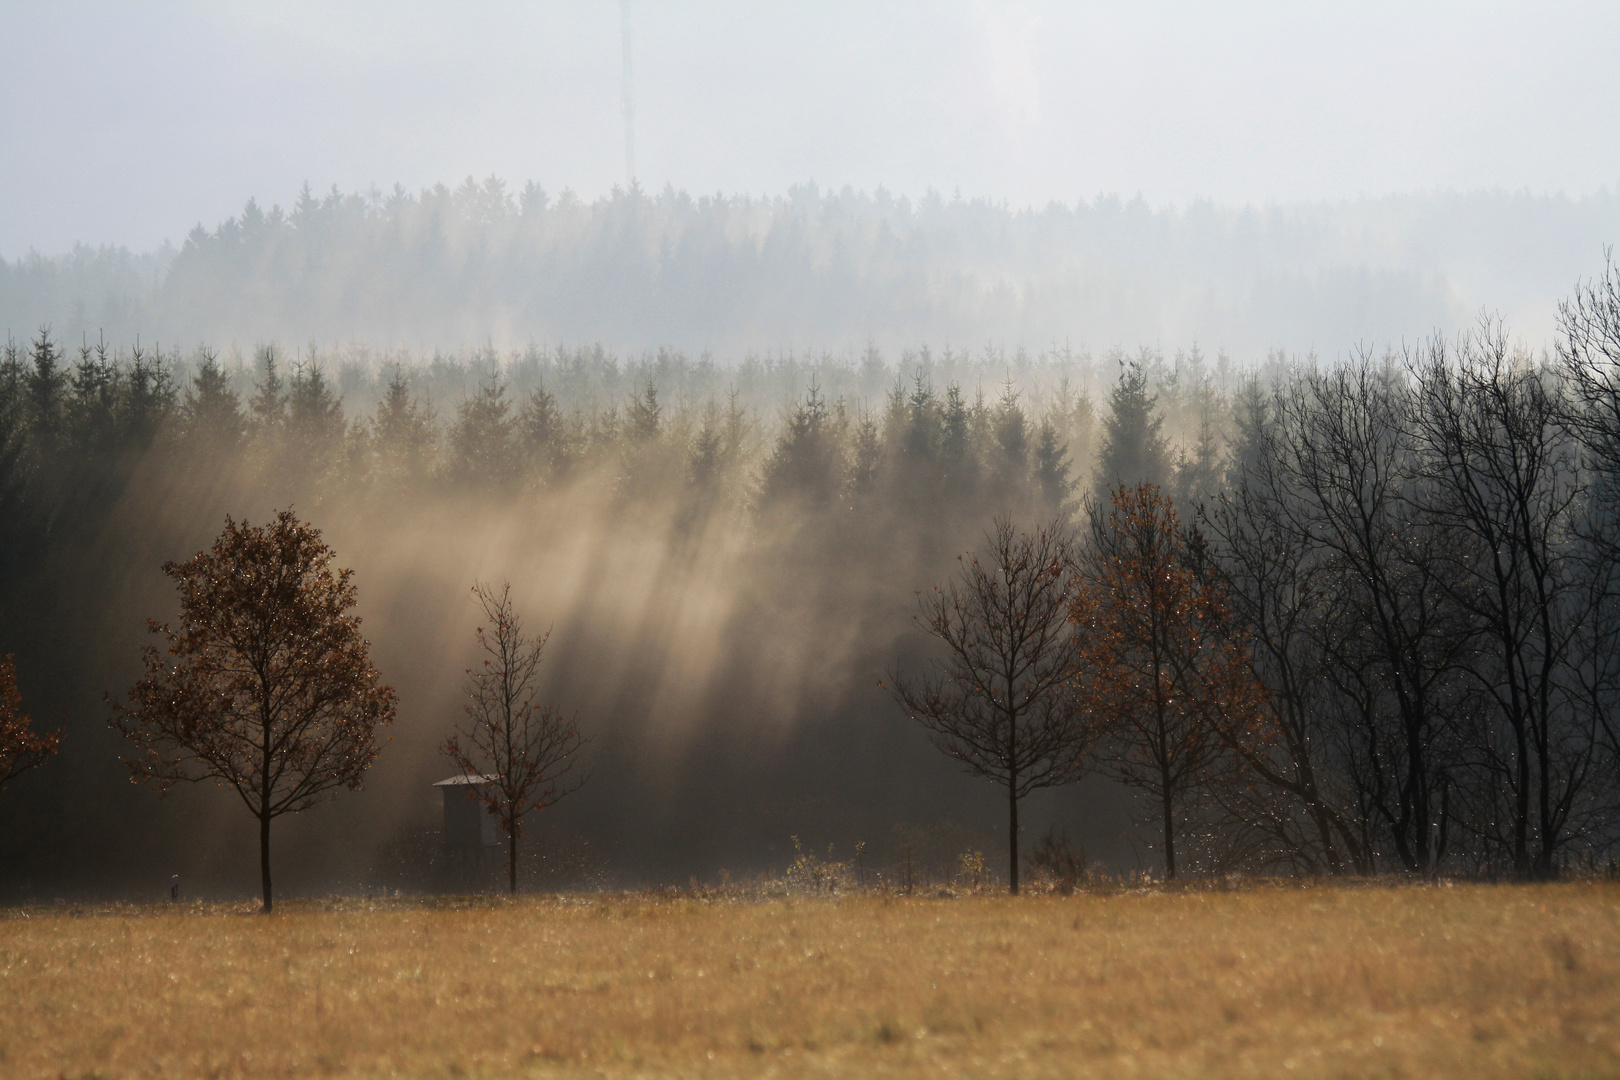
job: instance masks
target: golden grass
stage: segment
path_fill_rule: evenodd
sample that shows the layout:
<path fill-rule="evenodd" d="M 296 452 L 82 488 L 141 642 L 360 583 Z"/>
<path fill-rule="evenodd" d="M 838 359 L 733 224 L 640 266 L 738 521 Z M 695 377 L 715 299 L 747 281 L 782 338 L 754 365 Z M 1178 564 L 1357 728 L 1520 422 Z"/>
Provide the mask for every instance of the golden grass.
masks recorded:
<path fill-rule="evenodd" d="M 710 901 L 696 898 L 593 897 L 451 904 L 293 904 L 267 919 L 242 906 L 15 913 L 0 920 L 0 1074 L 6 1077 L 613 1076 L 1109 1077 L 1620 1076 L 1620 886 L 1569 884 L 1537 887 L 1257 888 L 1242 891 L 1019 898 Z"/>

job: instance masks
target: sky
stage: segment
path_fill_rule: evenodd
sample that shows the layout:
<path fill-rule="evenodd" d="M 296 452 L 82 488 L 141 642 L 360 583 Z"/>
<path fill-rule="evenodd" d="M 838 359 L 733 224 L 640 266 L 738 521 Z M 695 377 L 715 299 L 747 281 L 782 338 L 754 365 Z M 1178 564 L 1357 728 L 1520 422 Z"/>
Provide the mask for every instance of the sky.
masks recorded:
<path fill-rule="evenodd" d="M 1582 196 L 1620 183 L 1620 3 L 1008 4 L 940 0 L 924 3 L 715 3 L 633 0 L 628 10 L 635 175 L 643 188 L 775 195 L 798 183 L 989 198 L 1015 207 L 1139 192 L 1155 206 L 1206 198 L 1225 204 L 1333 200 L 1416 190 L 1498 188 Z M 306 180 L 318 191 L 423 186 L 492 174 L 592 198 L 628 181 L 623 103 L 625 7 L 614 0 L 561 3 L 85 3 L 0 0 L 0 147 L 0 257 L 62 252 L 78 241 L 147 250 L 236 213 L 248 197 L 288 206 Z"/>

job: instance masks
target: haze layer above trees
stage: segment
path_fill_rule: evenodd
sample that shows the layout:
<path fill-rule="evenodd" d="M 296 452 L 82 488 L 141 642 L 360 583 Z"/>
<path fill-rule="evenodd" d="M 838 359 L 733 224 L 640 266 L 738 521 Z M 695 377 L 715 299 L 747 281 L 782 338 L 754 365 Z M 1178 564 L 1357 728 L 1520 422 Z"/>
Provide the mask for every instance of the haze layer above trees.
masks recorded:
<path fill-rule="evenodd" d="M 559 648 L 543 691 L 587 720 L 597 782 L 545 823 L 537 872 L 551 880 L 621 880 L 781 866 L 785 838 L 862 843 L 873 860 L 930 846 L 929 861 L 981 847 L 999 814 L 901 721 L 875 684 L 884 668 L 930 648 L 908 625 L 916 594 L 943 578 L 998 514 L 1075 529 L 1087 518 L 1077 499 L 1112 478 L 1160 484 L 1196 527 L 1164 550 L 1228 599 L 1206 605 L 1270 704 L 1233 727 L 1225 704 L 1193 726 L 1201 767 L 1135 810 L 1099 777 L 1053 795 L 1026 826 L 1074 823 L 1087 848 L 1126 868 L 1145 854 L 1127 820 L 1160 824 L 1193 869 L 1546 872 L 1609 852 L 1616 825 L 1614 503 L 1620 275 L 1576 292 L 1556 357 L 1514 350 L 1495 323 L 1461 338 L 1328 366 L 1280 358 L 1246 376 L 1196 354 L 938 354 L 760 361 L 725 369 L 669 352 L 623 364 L 599 350 L 471 354 L 416 367 L 343 363 L 341 400 L 317 351 L 290 363 L 273 346 L 226 370 L 214 355 L 81 346 L 66 357 L 44 331 L 0 361 L 2 636 L 42 717 L 65 716 L 62 756 L 11 793 L 19 821 L 4 849 L 9 888 L 130 886 L 159 861 L 223 884 L 242 846 L 200 791 L 157 808 L 122 785 L 99 691 L 131 683 L 142 616 L 171 610 L 156 567 L 205 545 L 226 513 L 258 518 L 295 503 L 354 568 L 378 669 L 399 688 L 401 721 L 363 796 L 309 814 L 294 842 L 306 882 L 430 884 L 436 839 L 431 791 L 472 636 L 466 582 L 509 575 Z M 1107 560 L 1116 526 L 1093 526 L 1088 545 Z M 1197 686 L 1168 684 L 1184 712 Z"/>
<path fill-rule="evenodd" d="M 969 345 L 1108 347 L 1198 341 L 1246 359 L 1274 347 L 1333 356 L 1361 342 L 1398 340 L 1462 328 L 1486 305 L 1535 341 L 1553 333 L 1557 300 L 1601 265 L 1600 239 L 1620 234 L 1620 198 L 1605 192 L 1579 199 L 1502 193 L 1398 195 L 1344 203 L 1225 208 L 1200 202 L 1179 210 L 1111 196 L 1029 211 L 930 193 L 920 200 L 803 186 L 775 198 L 624 191 L 588 204 L 530 183 L 519 189 L 492 178 L 418 191 L 313 194 L 307 186 L 289 210 L 249 201 L 239 215 L 209 228 L 199 224 L 179 247 L 146 253 L 81 245 L 69 254 L 0 261 L 0 322 L 20 338 L 46 322 L 66 341 L 102 330 L 116 340 L 240 342 L 366 339 L 376 347 L 453 348 L 487 342 L 508 346 L 598 343 L 623 352 L 670 346 L 731 359 L 751 350 Z"/>
<path fill-rule="evenodd" d="M 0 891 L 136 890 L 177 870 L 210 888 L 238 890 L 251 849 L 210 791 L 181 792 L 162 805 L 128 786 L 102 697 L 136 678 L 144 617 L 173 614 L 160 566 L 205 547 L 228 514 L 259 523 L 290 504 L 352 565 L 378 669 L 400 692 L 400 720 L 361 797 L 312 811 L 289 828 L 289 888 L 430 882 L 441 756 L 474 639 L 468 585 L 509 578 L 527 618 L 554 631 L 543 692 L 592 726 L 595 782 L 547 818 L 527 865 L 547 882 L 665 880 L 781 866 L 793 837 L 948 864 L 966 849 L 996 850 L 1000 809 L 907 727 L 876 684 L 886 668 L 924 656 L 913 597 L 948 575 L 998 514 L 1083 527 L 1080 499 L 1110 479 L 1155 481 L 1198 526 L 1244 620 L 1290 628 L 1286 640 L 1253 638 L 1257 668 L 1314 673 L 1302 688 L 1276 690 L 1276 759 L 1233 737 L 1226 771 L 1171 808 L 1191 867 L 1542 870 L 1609 851 L 1617 823 L 1613 688 L 1610 618 L 1614 481 L 1595 451 L 1613 431 L 1562 365 L 1487 328 L 1484 348 L 1515 394 L 1507 418 L 1541 405 L 1549 455 L 1546 547 L 1560 576 L 1544 621 L 1577 628 L 1547 652 L 1546 717 L 1491 703 L 1513 671 L 1482 644 L 1478 521 L 1435 495 L 1456 446 L 1476 456 L 1488 440 L 1431 429 L 1450 391 L 1417 339 L 1490 303 L 1536 345 L 1577 347 L 1580 335 L 1555 336 L 1551 315 L 1619 231 L 1616 199 L 1432 196 L 1238 214 L 1203 205 L 1178 213 L 1112 200 L 1022 214 L 982 204 L 798 191 L 778 201 L 622 194 L 590 205 L 491 182 L 413 195 L 302 197 L 290 213 L 257 207 L 163 255 L 90 250 L 0 265 L 0 308 L 17 329 L 0 365 L 0 643 L 40 726 L 64 732 L 62 755 L 8 790 Z M 1158 858 L 1131 824 L 1154 816 L 1096 778 L 1030 807 L 1026 837 L 1069 824 L 1093 857 L 1127 868 Z M 1351 546 L 1327 496 L 1340 449 L 1379 476 L 1375 521 L 1400 523 L 1395 547 Z M 1370 632 L 1384 599 L 1417 616 L 1418 636 Z M 1596 332 L 1586 376 L 1600 384 L 1616 361 Z M 1613 326 L 1613 276 L 1590 299 L 1599 329 Z M 1352 341 L 1398 344 L 1340 364 Z"/>

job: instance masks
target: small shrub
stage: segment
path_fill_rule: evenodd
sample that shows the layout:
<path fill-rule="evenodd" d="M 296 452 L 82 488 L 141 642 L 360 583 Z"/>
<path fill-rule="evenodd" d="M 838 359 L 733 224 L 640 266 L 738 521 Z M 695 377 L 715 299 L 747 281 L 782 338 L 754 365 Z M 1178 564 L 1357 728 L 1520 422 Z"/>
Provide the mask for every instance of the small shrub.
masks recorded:
<path fill-rule="evenodd" d="M 976 892 L 982 891 L 988 883 L 988 876 L 982 852 L 970 849 L 961 853 L 958 857 L 958 880 L 971 891 Z"/>
<path fill-rule="evenodd" d="M 1084 849 L 1072 847 L 1066 831 L 1053 826 L 1037 843 L 1028 862 L 1035 876 L 1049 881 L 1054 889 L 1064 895 L 1070 895 L 1085 873 L 1086 863 Z"/>
<path fill-rule="evenodd" d="M 810 851 L 804 849 L 798 836 L 794 835 L 792 839 L 796 855 L 785 876 L 789 888 L 814 894 L 833 893 L 841 887 L 847 887 L 851 870 L 847 864 L 832 859 L 833 845 L 829 844 L 827 857 L 823 858 Z"/>

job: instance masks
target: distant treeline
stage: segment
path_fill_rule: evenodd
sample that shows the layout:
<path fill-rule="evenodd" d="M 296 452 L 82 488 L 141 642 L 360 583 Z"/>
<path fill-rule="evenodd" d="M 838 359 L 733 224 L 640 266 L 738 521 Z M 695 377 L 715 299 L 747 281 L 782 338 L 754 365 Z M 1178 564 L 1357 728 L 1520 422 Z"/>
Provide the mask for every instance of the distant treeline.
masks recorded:
<path fill-rule="evenodd" d="M 1220 387 L 1239 378 L 1223 357 L 1217 368 L 1199 353 L 1112 355 L 1099 365 L 1083 354 L 1016 355 L 904 352 L 897 369 L 873 348 L 859 358 L 753 358 L 732 369 L 665 351 L 624 364 L 601 349 L 499 354 L 489 350 L 417 364 L 342 361 L 335 379 L 319 352 L 261 346 L 251 364 L 225 363 L 207 347 L 190 354 L 85 342 L 68 352 L 45 327 L 27 344 L 9 343 L 0 361 L 1 487 L 11 502 L 7 533 L 42 537 L 119 491 L 119 477 L 134 467 L 177 471 L 233 469 L 291 497 L 333 498 L 392 488 L 492 493 L 502 499 L 586 481 L 620 487 L 624 494 L 713 502 L 722 490 L 733 512 L 766 512 L 778 505 L 883 504 L 902 491 L 943 515 L 994 504 L 1046 516 L 1074 507 L 1074 492 L 1089 468 L 1098 418 L 1089 388 L 1101 368 L 1130 369 L 1141 392 L 1154 381 L 1170 413 L 1196 436 L 1184 475 L 1211 476 L 1230 410 Z"/>
<path fill-rule="evenodd" d="M 144 558 L 143 530 L 182 546 L 217 529 L 217 507 L 298 504 L 312 521 L 337 520 L 379 552 L 415 520 L 439 523 L 394 553 L 409 565 L 384 587 L 375 569 L 361 583 L 386 612 L 391 588 L 413 595 L 432 560 L 472 559 L 492 527 L 515 521 L 512 549 L 539 566 L 576 537 L 633 551 L 614 576 L 600 551 L 580 551 L 591 619 L 629 610 L 624 685 L 656 688 L 664 715 L 703 716 L 708 758 L 659 757 L 667 786 L 690 781 L 691 819 L 669 818 L 685 843 L 722 832 L 742 846 L 788 794 L 841 792 L 830 828 L 874 828 L 898 790 L 942 790 L 903 768 L 882 699 L 841 675 L 926 646 L 894 619 L 912 591 L 940 578 L 997 514 L 1062 526 L 1098 544 L 1109 482 L 1157 484 L 1179 508 L 1188 565 L 1219 587 L 1226 640 L 1240 642 L 1265 699 L 1264 717 L 1240 731 L 1204 726 L 1199 761 L 1170 799 L 1185 869 L 1548 874 L 1611 849 L 1620 815 L 1620 279 L 1612 274 L 1568 302 L 1556 352 L 1536 356 L 1515 347 L 1498 325 L 1333 365 L 1281 358 L 1241 373 L 1196 354 L 1089 357 L 907 352 L 896 369 L 880 356 L 760 361 L 749 371 L 667 353 L 622 363 L 600 350 L 477 354 L 416 365 L 339 365 L 361 408 L 348 407 L 321 355 L 263 346 L 249 363 L 84 343 L 65 353 L 49 331 L 9 347 L 0 365 L 0 577 L 8 639 L 63 640 L 50 627 L 136 620 L 122 591 Z M 756 749 L 767 701 L 790 715 L 810 698 L 831 718 L 772 759 Z M 441 621 L 411 610 L 424 641 L 443 640 Z M 619 796 L 608 779 L 592 789 L 598 811 Z M 698 643 L 674 629 L 686 617 L 710 636 Z M 576 686 L 602 666 L 564 666 Z M 80 793 L 78 814 L 104 813 Z"/>
<path fill-rule="evenodd" d="M 363 340 L 420 349 L 486 341 L 506 345 L 600 342 L 620 352 L 672 346 L 735 358 L 747 349 L 840 349 L 872 342 L 891 350 L 916 341 L 1090 346 L 1193 339 L 1254 359 L 1274 347 L 1334 355 L 1364 341 L 1409 339 L 1463 325 L 1487 302 L 1538 335 L 1551 330 L 1553 303 L 1574 281 L 1569 268 L 1595 267 L 1603 239 L 1620 233 L 1620 199 L 1606 193 L 1580 200 L 1504 193 L 1414 195 L 1347 202 L 1231 209 L 1200 202 L 1179 210 L 1111 196 L 1030 211 L 930 194 L 920 200 L 804 186 L 776 198 L 624 190 L 586 204 L 565 190 L 554 198 L 532 182 L 515 192 L 494 177 L 449 188 L 315 195 L 306 187 L 289 210 L 249 201 L 237 217 L 190 232 L 179 249 L 147 254 L 82 246 L 65 255 L 0 260 L 0 324 L 18 333 L 47 322 L 71 339 L 100 328 L 119 338 L 169 341 Z"/>

